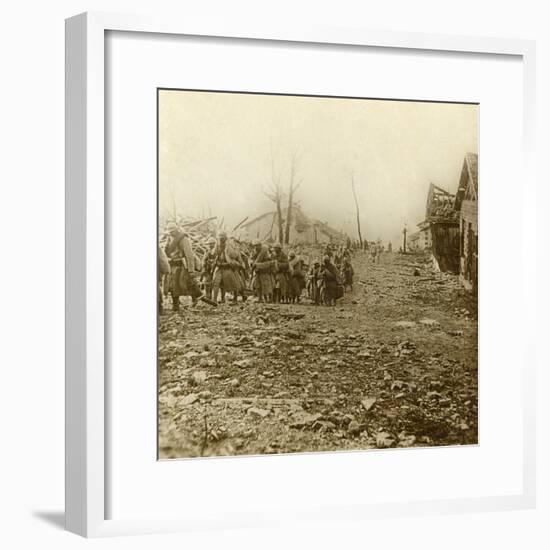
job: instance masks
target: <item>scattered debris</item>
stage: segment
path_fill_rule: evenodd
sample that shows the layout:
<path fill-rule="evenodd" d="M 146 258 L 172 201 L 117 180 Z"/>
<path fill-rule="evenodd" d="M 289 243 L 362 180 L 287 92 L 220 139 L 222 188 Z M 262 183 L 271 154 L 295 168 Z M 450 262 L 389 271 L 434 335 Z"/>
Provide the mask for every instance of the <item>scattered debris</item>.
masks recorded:
<path fill-rule="evenodd" d="M 395 322 L 394 325 L 395 326 L 399 328 L 413 328 L 416 326 L 416 322 L 412 321 L 397 321 L 399 322 Z"/>
<path fill-rule="evenodd" d="M 380 265 L 374 265 L 358 253 L 353 260 L 358 279 L 353 292 L 346 292 L 337 308 L 315 307 L 306 302 L 293 305 L 257 304 L 253 298 L 234 307 L 222 304 L 216 309 L 200 304 L 195 308 L 182 308 L 181 313 L 161 316 L 159 324 L 159 449 L 161 458 L 248 454 L 451 445 L 477 443 L 477 331 L 471 294 L 462 293 L 456 277 L 430 272 L 423 255 L 383 255 Z M 411 274 L 417 267 L 423 276 L 411 278 Z"/>

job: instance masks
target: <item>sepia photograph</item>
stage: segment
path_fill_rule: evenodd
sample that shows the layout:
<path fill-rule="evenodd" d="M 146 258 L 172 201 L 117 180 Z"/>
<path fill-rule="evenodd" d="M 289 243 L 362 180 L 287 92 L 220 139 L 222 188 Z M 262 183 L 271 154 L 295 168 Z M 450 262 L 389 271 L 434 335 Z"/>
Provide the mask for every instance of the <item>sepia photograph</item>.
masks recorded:
<path fill-rule="evenodd" d="M 158 276 L 158 459 L 165 459 L 478 445 L 478 104 L 374 98 L 293 95 L 158 88 L 157 93 Z"/>

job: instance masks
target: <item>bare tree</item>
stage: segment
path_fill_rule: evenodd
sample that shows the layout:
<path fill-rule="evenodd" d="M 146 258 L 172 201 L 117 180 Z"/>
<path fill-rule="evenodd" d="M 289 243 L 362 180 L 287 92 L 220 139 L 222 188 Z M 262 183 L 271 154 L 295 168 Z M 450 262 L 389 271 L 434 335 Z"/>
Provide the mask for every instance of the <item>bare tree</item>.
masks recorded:
<path fill-rule="evenodd" d="M 273 150 L 271 146 L 271 178 L 267 188 L 263 193 L 276 205 L 276 211 L 278 227 L 278 241 L 282 244 L 284 239 L 283 230 L 282 205 L 283 193 L 280 170 L 276 169 Z"/>
<path fill-rule="evenodd" d="M 297 166 L 299 157 L 296 151 L 292 151 L 290 158 L 289 179 L 288 196 L 287 211 L 285 231 L 285 244 L 289 244 L 290 238 L 290 227 L 291 229 L 295 193 L 298 189 L 302 182 L 302 180 L 297 180 Z"/>
<path fill-rule="evenodd" d="M 363 248 L 363 242 L 361 233 L 360 220 L 360 216 L 359 207 L 355 190 L 354 175 L 352 171 L 351 178 L 351 183 L 354 200 L 355 201 L 356 213 L 357 228 L 361 249 Z"/>

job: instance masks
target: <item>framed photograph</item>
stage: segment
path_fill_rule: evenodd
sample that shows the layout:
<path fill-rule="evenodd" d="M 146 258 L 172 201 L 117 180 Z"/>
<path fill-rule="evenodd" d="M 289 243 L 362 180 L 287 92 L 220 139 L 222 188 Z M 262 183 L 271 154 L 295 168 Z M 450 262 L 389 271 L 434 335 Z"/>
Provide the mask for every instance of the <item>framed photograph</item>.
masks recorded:
<path fill-rule="evenodd" d="M 535 46 L 530 41 L 380 32 L 356 29 L 235 28 L 213 22 L 205 29 L 182 22 L 89 12 L 66 20 L 66 191 L 67 203 L 66 528 L 83 536 L 96 536 L 403 515 L 529 508 L 535 503 L 534 344 L 529 327 L 534 321 L 534 246 L 533 161 Z"/>

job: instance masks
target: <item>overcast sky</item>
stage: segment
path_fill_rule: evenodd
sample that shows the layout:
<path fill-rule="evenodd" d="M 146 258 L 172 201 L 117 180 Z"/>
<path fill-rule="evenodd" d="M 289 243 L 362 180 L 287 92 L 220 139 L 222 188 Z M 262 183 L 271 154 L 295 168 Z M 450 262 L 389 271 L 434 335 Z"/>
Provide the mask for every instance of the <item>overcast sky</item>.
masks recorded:
<path fill-rule="evenodd" d="M 281 170 L 283 186 L 287 184 L 290 154 L 298 153 L 298 177 L 303 180 L 296 197 L 307 215 L 321 220 L 356 237 L 355 209 L 351 187 L 351 176 L 353 172 L 360 208 L 363 237 L 399 243 L 404 222 L 412 232 L 423 218 L 428 186 L 430 181 L 455 193 L 465 153 L 478 151 L 478 106 L 377 100 L 323 98 L 175 91 L 161 91 L 159 103 L 159 200 L 161 216 L 172 209 L 174 198 L 179 215 L 201 216 L 210 214 L 225 218 L 227 228 L 231 228 L 247 215 L 251 218 L 273 209 L 273 205 L 263 194 L 271 178 L 271 149 L 277 172 Z"/>

